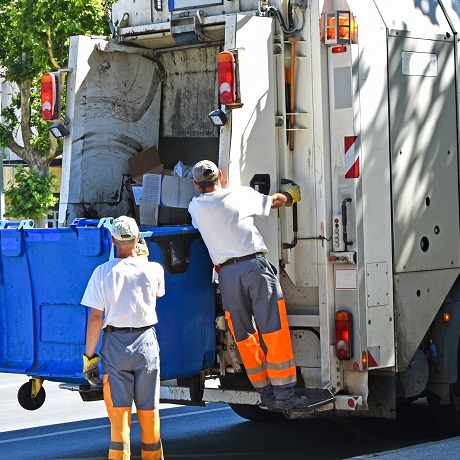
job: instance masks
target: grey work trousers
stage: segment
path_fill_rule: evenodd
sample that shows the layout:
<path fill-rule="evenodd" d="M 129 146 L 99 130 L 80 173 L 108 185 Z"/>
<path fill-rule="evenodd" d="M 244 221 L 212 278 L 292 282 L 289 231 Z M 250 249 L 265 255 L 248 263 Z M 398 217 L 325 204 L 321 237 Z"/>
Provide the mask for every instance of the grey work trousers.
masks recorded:
<path fill-rule="evenodd" d="M 103 374 L 108 374 L 111 395 L 114 407 L 131 407 L 133 400 L 138 410 L 151 410 L 158 409 L 160 386 L 160 366 L 159 347 L 155 331 L 153 327 L 144 331 L 116 331 L 104 333 L 102 344 L 100 351 Z"/>

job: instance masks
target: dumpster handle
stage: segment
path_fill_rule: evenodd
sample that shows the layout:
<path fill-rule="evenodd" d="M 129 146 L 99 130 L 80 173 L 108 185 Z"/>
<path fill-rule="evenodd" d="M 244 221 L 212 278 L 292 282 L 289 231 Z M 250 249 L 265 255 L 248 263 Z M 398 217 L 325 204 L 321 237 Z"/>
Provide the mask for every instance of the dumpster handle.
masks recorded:
<path fill-rule="evenodd" d="M 105 218 L 97 219 L 75 218 L 70 226 L 71 227 L 76 228 L 74 227 L 96 226 L 99 228 L 103 226 L 109 228 L 111 228 L 113 221 L 113 217 L 107 217 Z"/>
<path fill-rule="evenodd" d="M 27 219 L 25 220 L 24 220 L 13 222 L 6 220 L 0 220 L 0 229 L 5 229 L 11 227 L 17 227 L 18 231 L 20 229 L 29 229 L 34 228 L 34 221 L 31 219 Z"/>

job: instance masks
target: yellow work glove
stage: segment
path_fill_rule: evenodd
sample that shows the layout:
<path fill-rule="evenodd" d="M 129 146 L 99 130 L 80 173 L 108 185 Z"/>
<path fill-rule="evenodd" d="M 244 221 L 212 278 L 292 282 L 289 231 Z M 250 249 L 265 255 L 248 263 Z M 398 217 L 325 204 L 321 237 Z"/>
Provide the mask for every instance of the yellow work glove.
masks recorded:
<path fill-rule="evenodd" d="M 289 207 L 296 203 L 300 201 L 301 197 L 300 189 L 299 185 L 292 183 L 285 185 L 283 191 L 283 192 L 288 194 L 291 198 L 291 200 L 286 203 L 286 206 Z"/>
<path fill-rule="evenodd" d="M 83 373 L 87 381 L 92 385 L 96 385 L 100 383 L 100 379 L 98 366 L 99 356 L 98 354 L 94 354 L 94 356 L 90 359 L 83 353 Z"/>
<path fill-rule="evenodd" d="M 144 256 L 148 257 L 149 253 L 149 250 L 147 245 L 144 239 L 141 239 L 136 245 L 136 250 L 137 256 Z"/>

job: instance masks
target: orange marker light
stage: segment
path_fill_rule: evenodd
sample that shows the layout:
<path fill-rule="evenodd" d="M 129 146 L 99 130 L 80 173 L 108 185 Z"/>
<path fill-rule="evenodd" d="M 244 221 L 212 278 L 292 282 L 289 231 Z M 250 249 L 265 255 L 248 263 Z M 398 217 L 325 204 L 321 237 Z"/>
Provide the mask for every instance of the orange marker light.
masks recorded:
<path fill-rule="evenodd" d="M 339 38 L 344 39 L 350 39 L 350 33 L 351 27 L 354 27 L 355 23 L 353 16 L 351 16 L 351 22 L 352 26 L 350 26 L 350 15 L 341 13 L 339 16 L 339 23 L 338 32 Z M 327 37 L 330 41 L 335 39 L 336 26 L 336 20 L 335 16 L 329 18 L 328 24 L 329 26 L 327 32 Z"/>
<path fill-rule="evenodd" d="M 326 12 L 321 15 L 320 24 L 320 28 L 321 40 L 327 44 L 335 44 L 358 43 L 358 29 L 356 19 L 350 11 L 332 11 L 330 12 Z"/>
<path fill-rule="evenodd" d="M 366 370 L 368 366 L 368 357 L 366 351 L 363 351 L 362 354 L 362 364 L 363 370 Z"/>

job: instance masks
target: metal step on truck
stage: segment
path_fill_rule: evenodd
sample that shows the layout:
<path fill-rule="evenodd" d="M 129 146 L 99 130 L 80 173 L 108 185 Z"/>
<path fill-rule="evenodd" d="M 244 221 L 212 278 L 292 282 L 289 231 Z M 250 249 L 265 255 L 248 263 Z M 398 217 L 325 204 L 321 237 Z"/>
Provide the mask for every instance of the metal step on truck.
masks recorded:
<path fill-rule="evenodd" d="M 10 277 L 3 274 L 1 301 L 16 312 L 34 302 L 34 315 L 20 313 L 35 334 L 29 356 L 16 366 L 8 361 L 24 351 L 15 335 L 4 339 L 1 372 L 23 372 L 32 377 L 26 396 L 33 402 L 43 379 L 54 379 L 77 388 L 85 399 L 98 398 L 97 390 L 85 388 L 79 368 L 87 312 L 78 303 L 92 268 L 110 255 L 109 218 L 135 212 L 129 164 L 130 159 L 155 145 L 162 165 L 192 165 L 205 158 L 216 162 L 224 174 L 224 186 L 247 185 L 267 194 L 281 190 L 286 179 L 301 185 L 302 199 L 296 206 L 274 212 L 258 226 L 269 248 L 268 259 L 276 267 L 285 297 L 300 389 L 311 401 L 308 413 L 334 411 L 337 415 L 396 418 L 398 404 L 426 397 L 434 417 L 445 430 L 460 432 L 460 284 L 458 46 L 460 10 L 448 1 L 377 0 L 121 0 L 113 4 L 111 18 L 113 38 L 72 36 L 66 78 L 63 167 L 59 214 L 61 228 L 54 232 L 30 228 L 0 229 L 3 268 L 12 265 L 30 246 L 54 245 L 55 257 L 40 256 L 47 267 L 67 265 L 56 282 L 79 271 L 78 281 L 68 283 L 46 302 L 33 296 L 36 272 L 27 276 L 31 294 L 25 299 L 23 285 L 12 298 L 7 283 L 28 267 L 16 267 Z M 167 271 L 165 308 L 158 302 L 160 345 L 167 370 L 162 371 L 162 400 L 181 404 L 228 403 L 236 413 L 252 421 L 299 417 L 306 412 L 272 413 L 260 407 L 259 395 L 252 390 L 223 316 L 218 281 L 198 233 L 185 221 L 142 227 L 153 258 L 163 262 Z M 65 309 L 82 323 L 71 327 L 76 335 L 65 353 L 77 356 L 59 376 L 48 371 L 46 363 L 55 358 L 54 369 L 60 369 L 62 335 L 53 324 Z M 66 252 L 78 250 L 86 257 L 70 262 Z M 60 238 L 61 232 L 71 232 L 72 248 Z M 180 316 L 186 310 L 193 325 Z M 40 278 L 50 279 L 50 273 L 40 273 Z M 2 322 L 14 321 L 6 314 Z M 61 300 L 74 291 L 74 298 Z"/>

